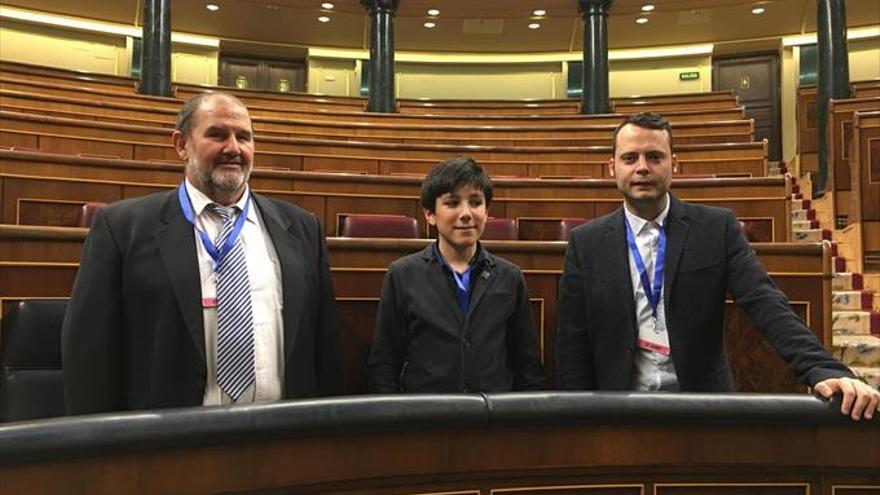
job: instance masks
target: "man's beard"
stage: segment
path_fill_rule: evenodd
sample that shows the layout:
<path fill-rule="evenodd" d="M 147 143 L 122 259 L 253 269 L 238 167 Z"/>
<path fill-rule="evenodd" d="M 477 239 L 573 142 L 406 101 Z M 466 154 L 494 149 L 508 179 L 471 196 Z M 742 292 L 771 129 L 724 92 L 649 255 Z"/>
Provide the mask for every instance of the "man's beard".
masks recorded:
<path fill-rule="evenodd" d="M 242 191 L 249 177 L 251 169 L 245 166 L 243 158 L 240 155 L 235 157 L 220 157 L 209 170 L 196 165 L 197 174 L 201 183 L 206 190 L 206 194 L 213 199 L 217 200 L 236 199 L 231 197 Z M 231 163 L 237 163 L 241 168 L 241 173 L 221 169 L 218 165 L 220 163 Z"/>

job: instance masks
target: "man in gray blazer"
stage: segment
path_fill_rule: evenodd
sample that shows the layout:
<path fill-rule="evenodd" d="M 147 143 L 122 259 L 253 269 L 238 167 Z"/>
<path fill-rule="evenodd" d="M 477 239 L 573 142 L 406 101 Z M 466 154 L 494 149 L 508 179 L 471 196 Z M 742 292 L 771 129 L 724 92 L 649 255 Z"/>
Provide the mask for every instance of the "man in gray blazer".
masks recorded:
<path fill-rule="evenodd" d="M 830 356 L 791 309 L 785 296 L 776 288 L 742 234 L 735 216 L 728 210 L 681 202 L 667 192 L 676 163 L 670 125 L 658 115 L 641 114 L 630 117 L 616 131 L 610 169 L 624 198 L 624 205 L 614 212 L 576 228 L 570 237 L 560 289 L 556 354 L 556 381 L 560 389 L 722 391 L 732 390 L 732 376 L 724 350 L 723 319 L 726 294 L 730 293 L 800 379 L 825 397 L 843 393 L 842 412 L 858 419 L 863 415 L 870 419 L 880 406 L 880 393 L 854 378 L 848 368 Z"/>
<path fill-rule="evenodd" d="M 323 234 L 317 218 L 296 206 L 250 192 L 247 182 L 253 166 L 254 146 L 250 117 L 244 105 L 232 95 L 206 92 L 186 102 L 179 115 L 171 141 L 185 165 L 185 180 L 174 190 L 109 204 L 97 216 L 82 251 L 78 273 L 62 330 L 62 353 L 66 399 L 70 413 L 227 404 L 336 394 L 342 385 L 338 321 Z"/>

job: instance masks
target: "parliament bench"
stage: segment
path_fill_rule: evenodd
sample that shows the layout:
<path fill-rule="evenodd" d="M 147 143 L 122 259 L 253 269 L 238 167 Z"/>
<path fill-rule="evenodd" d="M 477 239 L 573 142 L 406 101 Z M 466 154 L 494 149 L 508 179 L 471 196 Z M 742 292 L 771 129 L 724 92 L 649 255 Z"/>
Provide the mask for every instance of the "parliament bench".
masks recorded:
<path fill-rule="evenodd" d="M 91 89 L 98 89 L 112 91 L 125 94 L 130 94 L 136 91 L 139 81 L 131 77 L 110 75 L 29 64 L 0 59 L 0 77 L 7 78 L 7 77 L 36 82 L 71 85 Z"/>
<path fill-rule="evenodd" d="M 555 100 L 543 106 L 503 106 L 464 101 L 444 106 L 432 107 L 422 103 L 407 107 L 405 101 L 399 115 L 468 117 L 483 116 L 508 117 L 553 116 L 578 116 L 579 102 Z M 30 81 L 8 76 L 0 76 L 0 82 L 6 91 L 35 92 L 47 95 L 77 97 L 87 97 L 106 103 L 138 103 L 162 109 L 173 109 L 180 106 L 189 96 L 177 98 L 148 96 L 111 90 L 37 81 Z M 261 96 L 248 95 L 240 98 L 252 111 L 263 110 L 276 112 L 341 113 L 364 113 L 364 101 L 343 100 L 335 101 L 331 98 L 311 95 L 296 98 L 273 98 L 266 94 Z M 636 101 L 621 106 L 617 113 L 636 113 L 640 111 L 671 112 L 690 111 L 722 111 L 738 108 L 736 101 L 691 100 L 685 97 L 674 101 Z M 222 91 L 227 88 L 214 88 Z"/>
<path fill-rule="evenodd" d="M 575 147 L 508 147 L 398 144 L 320 139 L 298 139 L 263 136 L 257 139 L 257 156 L 275 154 L 258 159 L 257 164 L 294 169 L 335 169 L 326 162 L 339 163 L 341 158 L 352 163 L 343 170 L 380 173 L 377 169 L 365 168 L 385 160 L 407 163 L 426 163 L 415 169 L 405 166 L 388 172 L 425 172 L 438 162 L 457 155 L 468 155 L 487 167 L 494 162 L 519 163 L 519 168 L 508 171 L 494 170 L 497 174 L 524 176 L 523 169 L 531 163 L 547 163 L 537 175 L 583 175 L 585 163 L 606 164 L 611 154 L 611 146 Z M 179 160 L 170 142 L 168 129 L 30 115 L 0 110 L 0 145 L 25 147 L 72 154 L 85 153 L 123 158 Z M 754 143 L 726 143 L 676 145 L 676 155 L 684 168 L 700 162 L 700 169 L 689 170 L 685 173 L 745 173 L 763 176 L 766 169 L 767 143 L 763 141 Z"/>
<path fill-rule="evenodd" d="M 880 110 L 880 96 L 871 98 L 829 99 L 828 108 L 827 142 L 828 146 L 828 190 L 833 192 L 833 208 L 832 213 L 835 218 L 839 215 L 847 217 L 854 215 L 852 201 L 860 199 L 852 194 L 852 180 L 849 159 L 853 143 L 853 130 L 854 112 L 862 111 Z"/>
<path fill-rule="evenodd" d="M 382 280 L 389 264 L 395 259 L 422 250 L 430 239 L 364 239 L 328 237 L 327 242 L 338 309 L 342 323 L 346 392 L 359 393 L 364 390 L 364 366 L 371 340 Z M 0 296 L 6 305 L 28 298 L 68 297 L 71 291 L 81 247 L 88 230 L 79 228 L 0 225 Z M 829 244 L 752 243 L 753 248 L 777 285 L 788 296 L 791 305 L 827 349 L 831 343 L 831 248 Z M 529 291 L 533 317 L 538 335 L 539 352 L 552 387 L 559 278 L 562 270 L 566 242 L 485 241 L 484 245 L 493 253 L 519 265 L 523 271 Z M 725 344 L 732 363 L 737 391 L 792 391 L 803 390 L 763 337 L 753 327 L 742 311 L 729 302 L 725 317 Z"/>
<path fill-rule="evenodd" d="M 260 136 L 356 140 L 363 141 L 420 144 L 494 145 L 499 146 L 577 146 L 606 145 L 611 141 L 616 125 L 516 126 L 437 125 L 373 124 L 339 121 L 318 121 L 295 119 L 257 118 L 253 122 L 255 132 Z M 123 106 L 120 110 L 89 100 L 8 91 L 0 89 L 0 109 L 5 111 L 95 121 L 166 128 L 173 129 L 176 113 L 170 110 L 155 114 L 135 107 L 129 116 Z M 754 138 L 754 120 L 745 120 L 677 123 L 673 128 L 676 144 L 690 144 L 736 142 L 751 142 Z M 55 108 L 50 110 L 45 102 L 51 102 Z M 60 109 L 55 105 L 60 103 L 64 108 Z"/>
<path fill-rule="evenodd" d="M 797 130 L 797 152 L 801 159 L 801 163 L 805 165 L 807 170 L 814 171 L 818 170 L 817 166 L 818 138 L 818 108 L 816 100 L 817 94 L 817 84 L 798 86 L 796 100 Z M 880 96 L 880 80 L 855 81 L 850 83 L 851 95 L 855 98 L 873 97 Z"/>
<path fill-rule="evenodd" d="M 484 125 L 554 125 L 590 122 L 604 124 L 617 124 L 623 120 L 623 114 L 581 115 L 577 114 L 565 115 L 420 115 L 375 113 L 334 108 L 279 108 L 273 104 L 248 104 L 251 117 L 285 118 L 376 123 L 444 124 L 473 125 L 477 123 Z M 160 113 L 176 112 L 185 100 L 175 98 L 146 96 L 54 83 L 22 80 L 14 77 L 0 76 L 1 88 L 6 102 L 23 97 L 38 98 L 42 96 L 47 110 L 64 109 L 66 104 L 56 99 L 93 100 L 97 105 L 107 108 L 127 107 Z M 744 119 L 744 109 L 740 106 L 706 109 L 692 109 L 680 106 L 676 106 L 664 114 L 670 122 L 685 122 Z"/>
<path fill-rule="evenodd" d="M 0 179 L 2 183 L 2 221 L 6 223 L 42 223 L 51 218 L 50 225 L 73 225 L 82 204 L 91 201 L 110 202 L 170 188 L 182 180 L 182 166 L 178 165 L 0 150 Z M 418 218 L 425 232 L 419 199 L 422 177 L 396 176 L 377 176 L 254 169 L 249 183 L 254 190 L 297 203 L 319 216 L 328 232 L 336 232 L 339 214 L 350 213 L 399 214 Z M 621 201 L 613 179 L 564 180 L 499 178 L 495 180 L 495 192 L 490 212 L 494 216 L 512 218 L 535 224 L 570 217 L 596 218 L 617 208 Z M 788 195 L 792 187 L 786 177 L 772 178 L 673 179 L 672 191 L 681 199 L 730 208 L 742 219 L 755 225 L 762 241 L 778 242 L 790 239 L 790 220 Z"/>
<path fill-rule="evenodd" d="M 875 273 L 880 272 L 880 111 L 856 111 L 853 118 L 852 152 L 849 157 L 852 185 L 852 215 L 849 222 L 859 225 L 861 230 L 861 250 L 866 271 Z"/>

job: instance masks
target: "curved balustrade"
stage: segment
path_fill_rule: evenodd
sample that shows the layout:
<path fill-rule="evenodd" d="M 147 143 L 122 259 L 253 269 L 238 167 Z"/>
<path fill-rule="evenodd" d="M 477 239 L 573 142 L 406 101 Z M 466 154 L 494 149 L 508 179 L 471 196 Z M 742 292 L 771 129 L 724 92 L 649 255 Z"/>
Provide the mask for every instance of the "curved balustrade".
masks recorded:
<path fill-rule="evenodd" d="M 98 415 L 10 424 L 0 429 L 0 487 L 6 493 L 309 493 L 408 494 L 413 493 L 526 494 L 811 494 L 876 493 L 880 486 L 880 421 L 853 423 L 839 413 L 837 404 L 804 395 L 596 393 L 545 393 L 517 394 L 380 396 L 348 397 L 247 406 L 180 409 Z"/>

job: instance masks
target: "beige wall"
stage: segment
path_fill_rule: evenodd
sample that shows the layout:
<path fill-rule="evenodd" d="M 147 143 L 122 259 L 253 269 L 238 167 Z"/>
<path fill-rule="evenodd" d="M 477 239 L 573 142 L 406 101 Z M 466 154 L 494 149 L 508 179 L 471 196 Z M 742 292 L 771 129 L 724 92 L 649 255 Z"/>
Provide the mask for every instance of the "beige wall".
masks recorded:
<path fill-rule="evenodd" d="M 609 65 L 609 89 L 611 97 L 641 95 L 668 94 L 702 92 L 711 91 L 712 83 L 712 65 L 710 56 L 679 57 L 681 58 L 612 61 Z M 700 79 L 691 81 L 679 81 L 679 73 L 695 71 L 700 72 Z"/>
<path fill-rule="evenodd" d="M 851 40 L 848 45 L 849 49 L 849 62 L 850 80 L 855 81 L 880 78 L 880 38 L 869 38 L 871 39 Z"/>
<path fill-rule="evenodd" d="M 103 34 L 17 22 L 4 19 L 0 27 L 0 60 L 4 60 L 105 74 L 130 76 L 131 47 L 127 45 L 127 37 L 120 34 Z M 217 85 L 218 52 L 216 48 L 203 47 L 174 43 L 172 47 L 172 81 L 206 85 Z"/>
<path fill-rule="evenodd" d="M 395 66 L 397 71 L 396 88 L 398 97 L 403 98 L 472 99 L 489 99 L 502 97 L 506 99 L 549 99 L 565 97 L 559 94 L 560 82 L 562 78 L 562 63 L 558 62 L 524 64 L 439 64 L 399 63 Z"/>
<path fill-rule="evenodd" d="M 308 65 L 308 86 L 306 90 L 310 93 L 343 96 L 358 96 L 360 87 L 360 77 L 359 64 L 353 59 L 343 59 L 309 58 Z"/>
<path fill-rule="evenodd" d="M 4 20 L 0 26 L 0 59 L 4 60 L 115 75 L 128 75 L 130 71 L 129 54 L 124 36 L 93 33 L 55 28 Z"/>
<path fill-rule="evenodd" d="M 784 47 L 781 52 L 781 100 L 782 150 L 782 160 L 787 163 L 795 157 L 797 148 L 797 122 L 796 103 L 799 72 L 799 64 L 800 46 Z"/>
<path fill-rule="evenodd" d="M 172 48 L 172 81 L 183 83 L 205 85 L 217 85 L 218 75 L 218 60 L 219 54 L 218 49 L 174 44 Z"/>

